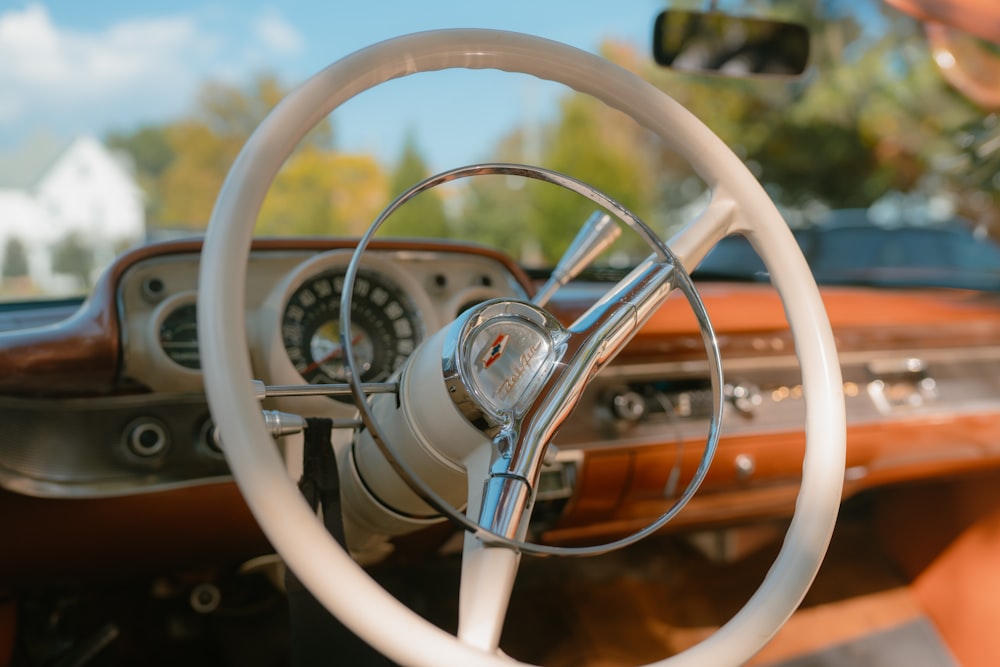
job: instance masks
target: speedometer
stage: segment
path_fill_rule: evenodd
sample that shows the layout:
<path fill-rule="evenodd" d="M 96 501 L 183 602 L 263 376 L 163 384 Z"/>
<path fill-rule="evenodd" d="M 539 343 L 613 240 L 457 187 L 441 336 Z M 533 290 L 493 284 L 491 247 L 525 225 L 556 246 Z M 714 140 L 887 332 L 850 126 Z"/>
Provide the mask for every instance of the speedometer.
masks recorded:
<path fill-rule="evenodd" d="M 423 336 L 422 322 L 412 301 L 400 287 L 387 277 L 374 271 L 360 269 L 356 277 L 352 302 L 350 339 L 362 381 L 375 382 L 386 380 L 403 363 Z M 336 269 L 312 277 L 299 286 L 287 300 L 282 317 L 281 333 L 284 347 L 291 363 L 307 382 L 316 384 L 346 382 L 344 351 L 341 344 L 342 330 L 339 313 L 345 270 Z"/>

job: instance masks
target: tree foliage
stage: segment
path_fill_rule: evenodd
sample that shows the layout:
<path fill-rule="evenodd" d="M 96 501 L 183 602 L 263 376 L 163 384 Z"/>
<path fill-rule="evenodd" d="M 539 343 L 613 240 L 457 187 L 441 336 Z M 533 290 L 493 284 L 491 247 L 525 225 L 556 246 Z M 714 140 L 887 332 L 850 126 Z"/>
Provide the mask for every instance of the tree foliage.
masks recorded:
<path fill-rule="evenodd" d="M 621 114 L 586 96 L 575 94 L 564 99 L 558 124 L 547 135 L 543 150 L 543 160 L 550 168 L 570 175 L 597 188 L 643 219 L 651 212 L 656 175 L 646 149 L 647 135 Z M 587 199 L 550 188 L 542 188 L 536 201 L 533 218 L 538 227 L 547 230 L 541 241 L 543 253 L 550 260 L 555 260 L 563 253 L 576 231 L 595 209 L 595 205 Z"/>
<path fill-rule="evenodd" d="M 147 224 L 154 227 L 160 226 L 163 214 L 164 200 L 162 189 L 162 175 L 177 155 L 169 140 L 167 128 L 163 126 L 145 126 L 131 133 L 115 132 L 107 137 L 106 142 L 109 147 L 129 156 L 139 185 L 146 195 L 146 208 Z"/>
<path fill-rule="evenodd" d="M 57 273 L 67 274 L 76 278 L 81 288 L 85 290 L 89 289 L 91 281 L 91 275 L 95 267 L 95 255 L 93 247 L 78 232 L 71 232 L 56 243 L 52 252 L 52 269 Z"/>
<path fill-rule="evenodd" d="M 447 238 L 450 231 L 440 189 L 434 189 L 417 195 L 396 211 L 386 225 L 386 231 L 395 236 L 401 236 L 431 238 Z M 414 136 L 412 132 L 405 135 L 401 154 L 391 175 L 390 188 L 393 197 L 397 197 L 431 175 L 424 159 L 420 153 Z"/>
<path fill-rule="evenodd" d="M 686 74 L 646 66 L 641 74 L 684 104 L 744 157 L 778 203 L 791 213 L 817 208 L 865 207 L 898 193 L 925 200 L 944 197 L 954 202 L 958 211 L 977 221 L 996 216 L 997 186 L 989 181 L 1000 166 L 1000 152 L 980 150 L 998 133 L 989 127 L 989 118 L 945 82 L 933 60 L 920 25 L 877 4 L 888 30 L 867 33 L 849 16 L 817 26 L 813 36 L 815 69 L 802 81 L 744 81 Z M 988 168 L 976 170 L 977 162 Z"/>
<path fill-rule="evenodd" d="M 29 275 L 30 271 L 26 249 L 22 240 L 16 237 L 12 237 L 7 240 L 4 250 L 2 269 L 2 276 L 4 279 L 21 277 Z"/>
<path fill-rule="evenodd" d="M 461 202 L 461 208 L 453 223 L 457 234 L 504 250 L 528 265 L 544 263 L 539 255 L 540 248 L 531 231 L 531 223 L 534 199 L 529 187 L 523 180 L 512 177 L 489 176 L 467 180 Z M 525 146 L 525 133 L 523 129 L 518 129 L 500 141 L 496 149 L 498 160 L 513 163 L 524 162 Z"/>
<path fill-rule="evenodd" d="M 864 207 L 899 193 L 925 198 L 945 197 L 968 217 L 1000 227 L 997 173 L 1000 169 L 1000 122 L 987 116 L 944 83 L 916 26 L 893 14 L 883 18 L 890 31 L 869 30 L 847 17 L 817 26 L 813 69 L 804 80 L 737 80 L 670 71 L 654 66 L 631 45 L 609 42 L 602 47 L 603 55 L 669 93 L 702 120 L 742 157 L 794 224 L 806 224 L 816 212 L 832 207 Z M 699 209 L 709 188 L 681 158 L 625 116 L 587 96 L 564 94 L 554 115 L 510 131 L 492 153 L 502 161 L 538 163 L 592 185 L 634 212 L 664 236 Z M 273 76 L 261 75 L 247 89 L 216 83 L 206 84 L 191 115 L 175 122 L 111 137 L 112 145 L 130 152 L 150 201 L 150 224 L 203 229 L 227 170 L 250 133 L 285 92 Z M 325 121 L 307 137 L 278 175 L 264 203 L 256 231 L 260 234 L 361 234 L 390 200 L 429 175 L 414 132 L 406 135 L 395 164 L 388 168 L 371 155 L 348 155 L 334 150 L 332 125 Z M 459 187 L 421 194 L 396 213 L 384 229 L 393 235 L 434 237 L 455 234 L 500 247 L 526 263 L 553 264 L 595 205 L 549 184 L 495 176 L 462 181 Z M 642 253 L 635 238 L 620 242 L 613 252 Z"/>
<path fill-rule="evenodd" d="M 264 201 L 255 232 L 259 235 L 361 235 L 387 202 L 387 187 L 384 173 L 372 156 L 345 155 L 308 146 L 298 152 L 278 174 Z"/>
<path fill-rule="evenodd" d="M 388 176 L 372 155 L 336 154 L 333 160 L 333 184 L 331 188 L 332 204 L 335 218 L 341 226 L 339 230 L 348 235 L 360 237 L 385 207 L 389 200 Z"/>
<path fill-rule="evenodd" d="M 566 174 L 601 191 L 642 218 L 653 213 L 657 181 L 651 154 L 647 147 L 648 135 L 620 113 L 585 95 L 569 94 L 561 100 L 558 116 L 530 136 L 520 130 L 509 135 L 499 152 L 511 161 L 522 161 L 525 155 L 537 155 L 540 163 L 555 171 Z M 481 230 L 477 237 L 493 242 L 527 263 L 551 265 L 561 256 L 580 227 L 598 206 L 586 198 L 554 185 L 535 181 L 515 182 L 507 179 L 479 180 L 472 184 L 463 214 L 463 227 Z M 636 245 L 633 237 L 624 243 Z M 529 147 L 528 141 L 539 144 Z"/>
<path fill-rule="evenodd" d="M 129 153 L 135 163 L 140 182 L 148 194 L 147 216 L 150 226 L 199 230 L 207 225 L 216 198 L 230 166 L 251 134 L 286 92 L 273 75 L 260 75 L 246 89 L 218 82 L 208 82 L 201 89 L 195 109 L 189 116 L 161 126 L 144 127 L 131 134 L 117 133 L 108 138 L 110 144 Z M 289 234 L 331 233 L 336 227 L 329 188 L 333 186 L 328 174 L 334 160 L 332 125 L 326 119 L 310 132 L 287 162 L 265 204 L 260 223 L 262 228 Z M 324 192 L 313 191 L 320 186 L 327 188 Z"/>

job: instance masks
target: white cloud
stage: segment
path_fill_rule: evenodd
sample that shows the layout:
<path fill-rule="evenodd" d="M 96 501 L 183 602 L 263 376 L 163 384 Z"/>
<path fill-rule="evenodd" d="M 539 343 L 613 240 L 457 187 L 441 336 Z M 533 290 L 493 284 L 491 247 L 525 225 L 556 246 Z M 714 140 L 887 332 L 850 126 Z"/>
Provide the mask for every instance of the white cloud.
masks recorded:
<path fill-rule="evenodd" d="M 178 110 L 181 95 L 186 98 L 195 83 L 195 74 L 191 69 L 192 58 L 205 53 L 212 45 L 192 18 L 181 16 L 120 22 L 104 30 L 85 32 L 56 25 L 45 7 L 36 4 L 0 14 L 0 88 L 8 100 L 0 111 L 0 134 L 11 144 L 10 134 L 26 132 L 25 126 L 45 126 L 58 133 L 102 132 L 108 127 L 94 127 L 90 124 L 118 125 L 128 113 L 154 112 L 166 108 Z"/>
<path fill-rule="evenodd" d="M 7 150 L 34 131 L 45 130 L 66 138 L 83 133 L 102 135 L 113 129 L 129 130 L 141 124 L 168 121 L 190 111 L 198 87 L 209 79 L 241 82 L 251 72 L 273 70 L 289 58 L 299 57 L 305 46 L 301 34 L 276 10 L 246 18 L 228 8 L 220 11 L 218 5 L 208 5 L 192 12 L 141 19 L 124 19 L 97 30 L 83 30 L 56 23 L 45 6 L 35 3 L 20 9 L 0 9 L 0 151 Z"/>
<path fill-rule="evenodd" d="M 239 82 L 251 72 L 280 70 L 281 64 L 300 57 L 306 48 L 302 34 L 279 12 L 273 9 L 251 16 L 240 16 L 239 11 L 210 4 L 192 12 L 141 19 L 123 19 L 102 29 L 84 30 L 57 24 L 45 6 L 37 3 L 0 12 L 0 151 L 8 149 L 39 128 L 66 137 L 86 133 L 101 135 L 114 129 L 129 130 L 140 124 L 168 121 L 189 111 L 200 84 L 211 79 Z"/>
<path fill-rule="evenodd" d="M 253 29 L 256 36 L 268 49 L 280 54 L 293 55 L 301 53 L 304 46 L 304 40 L 298 30 L 293 26 L 276 10 L 271 9 L 258 16 L 254 22 Z"/>
<path fill-rule="evenodd" d="M 103 32 L 87 33 L 63 29 L 54 25 L 47 10 L 39 5 L 31 5 L 20 11 L 16 10 L 0 15 L 0 62 L 7 63 L 0 71 L 0 81 L 16 86 L 15 91 L 32 95 L 54 91 L 97 96 L 115 92 L 148 76 L 168 74 L 179 56 L 191 48 L 196 40 L 195 27 L 190 19 L 176 18 L 123 22 Z"/>

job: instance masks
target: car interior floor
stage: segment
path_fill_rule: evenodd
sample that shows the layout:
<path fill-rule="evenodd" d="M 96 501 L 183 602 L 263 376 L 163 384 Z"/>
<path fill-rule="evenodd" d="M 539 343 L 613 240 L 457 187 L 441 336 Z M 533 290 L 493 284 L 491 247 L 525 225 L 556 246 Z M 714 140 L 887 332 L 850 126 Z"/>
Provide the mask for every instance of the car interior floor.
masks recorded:
<path fill-rule="evenodd" d="M 1000 653 L 995 621 L 1000 613 L 1000 475 L 986 474 L 978 477 L 892 486 L 855 495 L 844 502 L 825 562 L 796 614 L 748 664 L 760 667 L 890 665 L 988 667 Z M 501 650 L 523 662 L 551 667 L 622 667 L 658 661 L 701 641 L 729 620 L 757 589 L 779 550 L 788 521 L 777 519 L 695 532 L 668 532 L 602 556 L 587 558 L 523 558 L 501 638 Z M 56 658 L 85 658 L 79 665 L 174 664 L 279 667 L 290 663 L 289 606 L 271 577 L 242 575 L 215 580 L 224 601 L 214 613 L 193 613 L 194 590 L 182 573 L 167 579 L 97 582 L 74 592 L 64 588 L 20 593 L 17 616 L 1 627 L 19 628 L 12 665 L 64 664 Z M 370 569 L 373 576 L 411 608 L 446 630 L 455 631 L 461 555 L 455 545 L 457 533 L 443 524 L 436 533 L 400 546 L 398 557 Z M 387 665 L 385 659 L 362 650 L 348 661 L 353 665 Z M 9 598 L 0 611 L 13 613 L 14 599 Z M 334 643 L 346 638 L 341 628 Z"/>
<path fill-rule="evenodd" d="M 1000 484 L 995 474 L 970 479 L 891 487 L 851 498 L 844 503 L 824 565 L 795 615 L 748 664 L 772 667 L 886 665 L 917 667 L 996 665 L 1000 649 L 993 626 L 1000 615 L 1000 560 Z M 731 618 L 756 590 L 779 550 L 786 522 L 765 523 L 695 535 L 665 535 L 604 557 L 592 559 L 535 560 L 522 567 L 501 645 L 509 654 L 529 662 L 560 667 L 613 667 L 653 662 L 699 642 Z"/>
<path fill-rule="evenodd" d="M 733 616 L 757 589 L 778 551 L 785 522 L 740 528 L 740 532 L 773 538 L 750 553 L 739 553 L 739 547 L 705 545 L 705 541 L 735 541 L 723 532 L 682 537 L 669 536 L 647 541 L 635 549 L 608 558 L 626 562 L 616 564 L 584 561 L 538 562 L 524 569 L 509 617 L 506 650 L 524 660 L 560 667 L 582 666 L 607 667 L 651 662 L 680 651 L 704 639 Z M 756 665 L 831 665 L 884 664 L 876 660 L 858 663 L 858 651 L 876 652 L 878 645 L 866 648 L 860 642 L 887 633 L 907 632 L 907 640 L 921 643 L 919 655 L 934 658 L 909 665 L 953 665 L 934 632 L 923 633 L 927 620 L 901 572 L 881 550 L 864 502 L 846 505 L 824 565 L 798 612 L 770 643 L 749 663 Z M 835 648 L 854 645 L 841 661 L 832 654 L 817 662 L 816 655 Z M 530 633 L 549 620 L 559 623 L 552 633 Z M 919 629 L 911 638 L 910 626 Z"/>

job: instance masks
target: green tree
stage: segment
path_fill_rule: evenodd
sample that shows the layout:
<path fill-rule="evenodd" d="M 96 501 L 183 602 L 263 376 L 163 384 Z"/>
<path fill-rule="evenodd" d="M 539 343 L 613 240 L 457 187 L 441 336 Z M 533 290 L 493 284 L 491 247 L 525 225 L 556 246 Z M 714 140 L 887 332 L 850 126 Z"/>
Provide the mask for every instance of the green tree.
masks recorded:
<path fill-rule="evenodd" d="M 117 133 L 108 138 L 110 144 L 127 152 L 135 163 L 141 186 L 148 192 L 150 225 L 200 230 L 207 225 L 215 200 L 230 166 L 251 134 L 286 92 L 274 75 L 259 75 L 247 88 L 216 82 L 207 82 L 200 91 L 195 109 L 190 116 L 158 127 L 145 127 L 131 134 Z M 320 166 L 315 156 L 331 151 L 333 143 L 332 125 L 327 118 L 311 130 L 286 165 L 286 172 L 296 175 L 289 179 L 300 183 L 296 185 L 286 183 L 285 188 L 293 190 L 300 187 L 304 169 L 292 165 L 304 151 L 304 162 Z M 283 226 L 287 233 L 314 233 L 325 226 L 318 222 L 324 217 L 313 202 L 299 214 L 285 206 L 282 213 L 293 215 L 286 218 Z"/>
<path fill-rule="evenodd" d="M 18 237 L 12 237 L 7 240 L 4 251 L 2 270 L 2 276 L 4 279 L 21 277 L 29 275 L 29 268 L 27 252 L 23 242 Z"/>
<path fill-rule="evenodd" d="M 536 162 L 593 186 L 647 221 L 655 210 L 657 177 L 654 167 L 655 152 L 649 149 L 649 135 L 624 115 L 587 96 L 570 93 L 561 100 L 558 116 L 551 122 L 543 124 L 530 133 L 520 129 L 511 133 L 496 150 L 502 160 L 517 162 Z M 528 264 L 552 265 L 563 253 L 579 228 L 597 207 L 592 201 L 558 186 L 537 181 L 517 182 L 509 178 L 477 178 L 470 184 L 461 221 L 462 229 L 473 230 L 477 240 L 494 243 Z M 640 242 L 637 237 L 625 235 L 612 252 L 625 251 L 634 255 Z"/>
<path fill-rule="evenodd" d="M 449 235 L 450 227 L 439 189 L 434 189 L 417 195 L 394 213 L 385 226 L 386 233 L 396 236 L 427 237 L 441 238 Z M 431 175 L 424 159 L 418 149 L 413 133 L 409 132 L 405 137 L 401 154 L 391 175 L 389 188 L 394 198 Z"/>
<path fill-rule="evenodd" d="M 550 168 L 569 175 L 598 189 L 640 217 L 648 220 L 652 212 L 656 181 L 648 149 L 650 136 L 622 113 L 608 107 L 588 96 L 573 94 L 563 100 L 558 124 L 549 131 L 543 145 L 542 160 Z M 563 253 L 579 227 L 595 209 L 595 205 L 587 199 L 548 187 L 538 189 L 532 220 L 535 228 L 547 230 L 540 238 L 543 253 L 550 260 L 555 260 Z M 626 238 L 626 243 L 635 239 Z"/>
<path fill-rule="evenodd" d="M 331 193 L 333 186 L 333 155 L 329 152 L 320 151 L 312 147 L 305 147 L 280 171 L 266 196 L 257 222 L 256 233 L 260 235 L 317 235 L 334 233 L 335 223 Z"/>
<path fill-rule="evenodd" d="M 984 149 L 995 143 L 997 123 L 948 85 L 934 61 L 920 25 L 875 2 L 869 9 L 882 12 L 886 31 L 864 31 L 849 15 L 838 21 L 825 21 L 813 27 L 814 71 L 802 81 L 737 80 L 680 73 L 632 61 L 630 67 L 673 96 L 709 126 L 748 162 L 770 193 L 788 211 L 805 211 L 815 204 L 837 208 L 869 205 L 896 191 L 927 198 L 948 195 L 966 217 L 1000 226 L 1000 194 L 992 179 L 1000 169 L 1000 151 Z"/>
<path fill-rule="evenodd" d="M 138 184 L 146 195 L 146 219 L 148 225 L 155 227 L 161 225 L 162 211 L 164 205 L 161 184 L 162 174 L 176 157 L 176 152 L 170 143 L 167 128 L 163 126 L 145 126 L 131 133 L 115 132 L 109 134 L 104 143 L 111 149 L 123 152 L 130 157 Z"/>
<path fill-rule="evenodd" d="M 52 250 L 52 267 L 55 272 L 70 275 L 76 278 L 80 286 L 85 289 L 90 289 L 91 277 L 94 267 L 94 249 L 76 232 L 71 232 L 56 243 Z"/>
<path fill-rule="evenodd" d="M 387 176 L 372 156 L 340 154 L 306 146 L 293 157 L 278 174 L 263 203 L 255 232 L 259 235 L 361 235 L 387 203 Z"/>
<path fill-rule="evenodd" d="M 332 159 L 331 170 L 332 183 L 330 188 L 334 219 L 343 227 L 337 230 L 349 235 L 361 236 L 389 202 L 389 177 L 373 156 L 369 155 L 335 154 Z"/>
<path fill-rule="evenodd" d="M 522 180 L 500 176 L 479 176 L 464 181 L 460 201 L 460 211 L 453 222 L 456 234 L 462 238 L 498 248 L 504 251 L 528 265 L 543 265 L 547 263 L 539 255 L 539 248 L 529 220 L 533 209 L 532 194 L 525 189 L 525 184 Z M 517 129 L 500 141 L 495 149 L 498 161 L 514 163 L 524 162 L 526 135 L 524 129 Z"/>
<path fill-rule="evenodd" d="M 162 222 L 166 227 L 197 229 L 204 229 L 207 225 L 216 198 L 229 167 L 240 149 L 232 139 L 218 136 L 205 124 L 195 119 L 186 119 L 168 127 L 169 140 L 176 152 L 177 157 L 163 173 L 161 183 L 163 197 Z"/>

